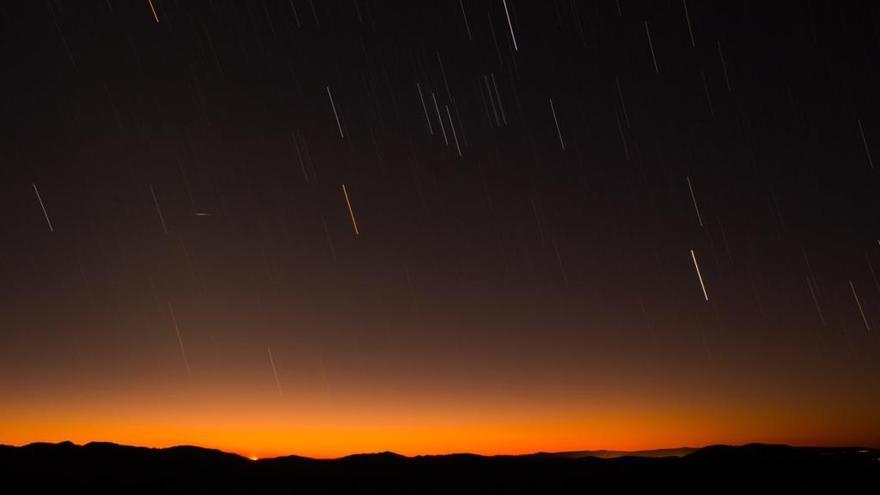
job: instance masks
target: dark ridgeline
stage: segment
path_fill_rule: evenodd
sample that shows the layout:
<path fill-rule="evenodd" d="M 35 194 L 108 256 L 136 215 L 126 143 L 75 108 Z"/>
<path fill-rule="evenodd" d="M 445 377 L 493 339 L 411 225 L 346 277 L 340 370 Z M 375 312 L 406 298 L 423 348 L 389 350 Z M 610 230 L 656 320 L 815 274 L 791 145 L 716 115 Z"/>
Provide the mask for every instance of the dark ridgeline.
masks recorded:
<path fill-rule="evenodd" d="M 0 2 L 0 399 L 0 440 L 46 437 L 42 424 L 78 439 L 84 416 L 110 439 L 117 410 L 147 432 L 153 417 L 199 422 L 203 411 L 232 426 L 266 419 L 282 428 L 345 424 L 369 410 L 400 413 L 364 420 L 365 429 L 438 422 L 503 428 L 523 418 L 588 421 L 593 411 L 631 413 L 634 429 L 683 427 L 684 438 L 758 438 L 867 444 L 878 447 L 880 344 L 880 196 L 878 192 L 880 2 L 529 1 L 111 0 Z M 849 492 L 880 493 L 878 451 L 771 446 L 709 447 L 678 457 L 599 458 L 572 453 L 495 457 L 460 455 L 407 458 L 385 452 L 324 461 L 291 456 L 254 462 L 232 454 L 192 447 L 162 449 L 66 444 L 0 448 L 0 492 L 305 493 Z M 569 441 L 589 434 L 573 427 Z"/>
<path fill-rule="evenodd" d="M 812 448 L 757 444 L 736 447 L 715 446 L 698 449 L 679 457 L 655 457 L 627 456 L 612 458 L 578 457 L 578 453 L 546 454 L 489 457 L 470 454 L 407 457 L 392 453 L 362 454 L 329 460 L 290 456 L 255 461 L 220 451 L 189 446 L 158 449 L 124 446 L 108 443 L 91 443 L 81 446 L 65 442 L 57 444 L 38 443 L 20 447 L 0 446 L 0 474 L 5 486 L 24 487 L 30 494 L 49 490 L 83 493 L 95 491 L 173 493 L 475 493 L 602 493 L 606 492 L 715 493 L 838 493 L 851 492 L 876 493 L 880 487 L 880 450 L 854 448 Z"/>

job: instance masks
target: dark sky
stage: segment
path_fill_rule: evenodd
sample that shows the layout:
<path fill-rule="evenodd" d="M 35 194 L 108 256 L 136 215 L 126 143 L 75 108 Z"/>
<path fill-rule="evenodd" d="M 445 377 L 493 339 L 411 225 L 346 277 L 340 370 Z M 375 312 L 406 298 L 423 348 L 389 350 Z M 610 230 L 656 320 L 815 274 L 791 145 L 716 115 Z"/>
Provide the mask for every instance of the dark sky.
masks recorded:
<path fill-rule="evenodd" d="M 877 194 L 880 146 L 878 5 L 873 2 L 727 2 L 602 0 L 294 1 L 51 1 L 0 3 L 0 292 L 0 443 L 107 440 L 147 445 L 198 444 L 258 455 L 297 453 L 323 456 L 363 451 L 508 453 L 591 448 L 646 448 L 756 441 L 878 445 L 880 364 L 880 200 Z"/>

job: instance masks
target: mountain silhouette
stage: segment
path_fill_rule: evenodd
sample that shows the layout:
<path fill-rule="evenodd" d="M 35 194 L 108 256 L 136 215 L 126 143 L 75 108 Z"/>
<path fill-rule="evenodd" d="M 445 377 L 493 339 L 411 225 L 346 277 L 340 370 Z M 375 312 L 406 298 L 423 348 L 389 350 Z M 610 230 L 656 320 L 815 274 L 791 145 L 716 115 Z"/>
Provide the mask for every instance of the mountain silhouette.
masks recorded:
<path fill-rule="evenodd" d="M 631 451 L 599 450 L 573 451 L 546 453 L 539 453 L 539 454 L 554 457 L 580 458 L 587 457 L 609 458 L 628 457 L 648 457 L 652 458 L 661 457 L 680 457 L 694 452 L 700 449 L 686 447 L 676 448 Z"/>
<path fill-rule="evenodd" d="M 672 491 L 679 493 L 837 493 L 857 490 L 876 494 L 880 488 L 880 449 L 797 447 L 758 444 L 635 452 L 591 451 L 494 456 L 460 454 L 407 457 L 390 452 L 352 455 L 336 459 L 315 459 L 298 456 L 285 456 L 254 461 L 238 455 L 200 447 L 145 448 L 98 442 L 79 445 L 66 443 L 35 443 L 20 447 L 0 446 L 0 478 L 7 487 L 26 487 L 25 492 L 210 493 L 490 493 L 522 494 Z"/>

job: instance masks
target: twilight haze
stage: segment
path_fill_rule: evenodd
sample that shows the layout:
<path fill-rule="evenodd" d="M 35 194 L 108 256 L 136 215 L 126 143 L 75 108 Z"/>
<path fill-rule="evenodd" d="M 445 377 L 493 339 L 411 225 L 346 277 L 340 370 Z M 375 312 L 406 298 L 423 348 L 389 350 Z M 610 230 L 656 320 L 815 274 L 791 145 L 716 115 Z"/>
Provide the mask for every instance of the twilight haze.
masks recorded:
<path fill-rule="evenodd" d="M 0 444 L 96 440 L 150 446 L 193 444 L 261 457 L 294 453 L 324 458 L 369 451 L 432 454 L 466 451 L 485 454 L 596 449 L 629 450 L 744 442 L 880 446 L 880 193 L 880 47 L 880 6 L 870 2 L 531 1 L 260 0 L 247 2 L 150 0 L 50 1 L 0 4 L 1 112 L 0 236 Z"/>

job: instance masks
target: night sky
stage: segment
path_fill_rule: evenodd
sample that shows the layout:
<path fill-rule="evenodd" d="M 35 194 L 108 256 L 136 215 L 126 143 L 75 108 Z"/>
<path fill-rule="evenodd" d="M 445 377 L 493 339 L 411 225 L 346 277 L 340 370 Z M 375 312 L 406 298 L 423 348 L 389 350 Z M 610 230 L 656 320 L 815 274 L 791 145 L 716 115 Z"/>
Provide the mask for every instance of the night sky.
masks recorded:
<path fill-rule="evenodd" d="M 194 444 L 257 456 L 296 454 L 324 457 L 384 449 L 412 455 L 466 451 L 486 454 L 589 449 L 638 449 L 746 442 L 880 446 L 880 194 L 880 5 L 874 2 L 554 0 L 330 1 L 51 0 L 0 2 L 0 443 L 99 440 L 150 446 Z"/>

